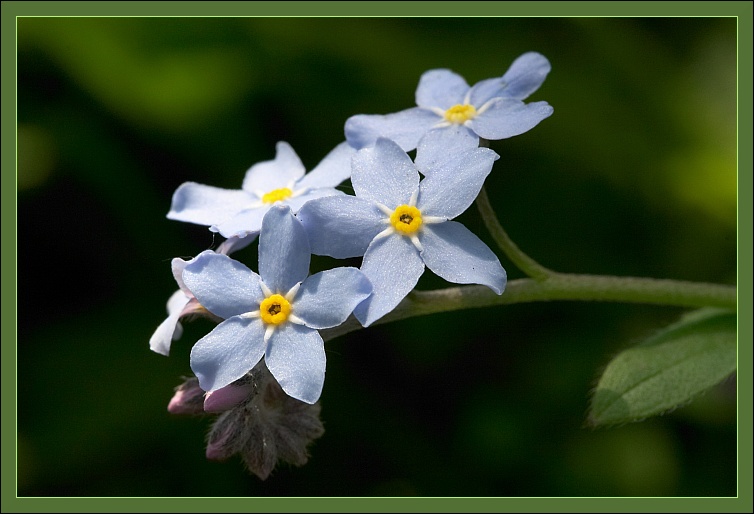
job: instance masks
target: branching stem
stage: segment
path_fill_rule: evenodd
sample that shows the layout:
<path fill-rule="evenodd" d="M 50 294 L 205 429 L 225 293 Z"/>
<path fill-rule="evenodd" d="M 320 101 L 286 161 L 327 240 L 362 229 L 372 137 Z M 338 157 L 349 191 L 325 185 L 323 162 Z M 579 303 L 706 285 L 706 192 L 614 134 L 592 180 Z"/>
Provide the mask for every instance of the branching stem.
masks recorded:
<path fill-rule="evenodd" d="M 380 324 L 418 316 L 465 309 L 541 301 L 595 301 L 651 304 L 695 308 L 710 306 L 737 310 L 737 291 L 735 286 L 661 279 L 573 274 L 564 274 L 548 271 L 549 275 L 546 279 L 517 279 L 508 283 L 503 295 L 497 295 L 486 287 L 477 285 L 459 286 L 429 291 L 413 291 L 392 311 L 374 324 Z M 352 316 L 343 325 L 320 332 L 326 340 L 363 328 Z"/>
<path fill-rule="evenodd" d="M 540 264 L 520 250 L 518 246 L 512 241 L 499 222 L 497 217 L 491 205 L 485 188 L 483 186 L 476 200 L 476 204 L 487 229 L 498 246 L 519 269 L 523 271 L 530 277 L 536 280 L 544 280 L 555 273 Z"/>

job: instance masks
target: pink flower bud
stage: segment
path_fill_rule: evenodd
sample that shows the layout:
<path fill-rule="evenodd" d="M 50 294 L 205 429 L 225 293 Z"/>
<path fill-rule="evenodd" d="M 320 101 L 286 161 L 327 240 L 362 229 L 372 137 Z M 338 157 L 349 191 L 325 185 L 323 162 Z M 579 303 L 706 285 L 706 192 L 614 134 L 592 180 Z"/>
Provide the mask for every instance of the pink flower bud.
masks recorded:
<path fill-rule="evenodd" d="M 249 471 L 264 481 L 280 461 L 297 466 L 305 465 L 309 456 L 307 447 L 324 433 L 324 428 L 319 418 L 320 410 L 319 403 L 310 404 L 293 398 L 286 394 L 267 368 L 263 360 L 250 373 L 249 381 L 243 385 L 227 386 L 207 394 L 204 404 L 205 412 L 216 412 L 221 407 L 225 409 L 216 419 L 207 438 L 206 459 L 220 461 L 239 455 Z"/>
<path fill-rule="evenodd" d="M 209 434 L 205 454 L 207 459 L 218 461 L 226 460 L 239 451 L 239 444 L 243 444 L 243 440 L 239 435 L 239 431 L 243 425 L 242 419 L 246 412 L 241 408 L 223 412 L 217 419 Z"/>
<path fill-rule="evenodd" d="M 203 408 L 206 413 L 217 413 L 226 411 L 236 406 L 248 398 L 252 393 L 254 389 L 252 383 L 241 385 L 237 385 L 231 384 L 217 390 L 209 392 L 205 395 Z"/>
<path fill-rule="evenodd" d="M 234 452 L 235 448 L 229 446 L 231 435 L 229 432 L 222 435 L 220 438 L 213 442 L 208 442 L 206 449 L 206 457 L 208 460 L 221 461 L 228 459 Z"/>
<path fill-rule="evenodd" d="M 168 411 L 172 414 L 182 414 L 195 415 L 204 413 L 203 406 L 204 391 L 199 386 L 198 379 L 192 378 L 187 380 L 182 384 L 176 388 L 176 392 L 169 402 Z"/>

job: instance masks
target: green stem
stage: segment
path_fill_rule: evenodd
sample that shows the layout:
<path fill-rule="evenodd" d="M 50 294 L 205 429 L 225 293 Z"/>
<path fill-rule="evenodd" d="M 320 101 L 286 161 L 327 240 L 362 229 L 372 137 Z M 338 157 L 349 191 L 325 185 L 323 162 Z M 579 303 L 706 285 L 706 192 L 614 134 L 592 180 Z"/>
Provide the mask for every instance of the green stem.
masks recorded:
<path fill-rule="evenodd" d="M 474 285 L 454 287 L 430 291 L 413 291 L 391 312 L 374 324 L 386 323 L 417 316 L 466 309 L 540 301 L 565 300 L 640 303 L 684 307 L 718 307 L 737 310 L 737 291 L 735 286 L 660 279 L 550 273 L 549 277 L 543 280 L 521 279 L 510 281 L 502 295 L 497 295 L 485 286 Z M 352 316 L 343 325 L 320 332 L 326 340 L 363 328 Z"/>
<path fill-rule="evenodd" d="M 490 202 L 484 185 L 476 199 L 476 204 L 487 229 L 498 246 L 519 269 L 523 271 L 530 277 L 539 281 L 544 280 L 556 273 L 539 264 L 519 249 L 517 245 L 511 240 L 499 222 Z"/>

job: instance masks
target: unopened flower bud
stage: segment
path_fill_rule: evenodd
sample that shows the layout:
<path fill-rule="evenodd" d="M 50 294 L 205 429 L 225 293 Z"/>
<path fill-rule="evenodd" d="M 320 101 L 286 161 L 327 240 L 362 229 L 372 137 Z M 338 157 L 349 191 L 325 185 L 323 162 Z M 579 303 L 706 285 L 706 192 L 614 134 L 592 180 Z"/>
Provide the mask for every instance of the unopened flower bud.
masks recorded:
<path fill-rule="evenodd" d="M 168 412 L 175 414 L 198 415 L 204 413 L 203 405 L 204 401 L 204 392 L 199 386 L 199 382 L 196 376 L 188 379 L 182 384 L 175 388 L 175 394 L 171 399 L 168 406 Z"/>
<path fill-rule="evenodd" d="M 204 398 L 204 411 L 210 413 L 218 413 L 226 411 L 236 406 L 250 397 L 254 391 L 254 387 L 252 383 L 248 383 L 240 385 L 231 384 L 222 388 L 207 393 Z"/>
<path fill-rule="evenodd" d="M 247 384 L 235 385 L 237 389 L 251 387 L 252 391 L 235 406 L 220 415 L 211 429 L 206 450 L 207 459 L 224 460 L 234 454 L 238 453 L 249 470 L 263 480 L 267 478 L 279 460 L 298 466 L 305 464 L 309 458 L 307 446 L 325 432 L 319 416 L 320 405 L 306 403 L 288 396 L 269 372 L 263 362 L 250 373 L 251 379 Z M 213 398 L 220 390 L 216 390 L 209 398 Z"/>
<path fill-rule="evenodd" d="M 210 460 L 221 461 L 229 458 L 238 451 L 239 437 L 239 431 L 242 426 L 242 417 L 243 413 L 242 409 L 236 409 L 225 412 L 219 416 L 212 428 L 210 432 L 206 449 L 206 458 Z"/>

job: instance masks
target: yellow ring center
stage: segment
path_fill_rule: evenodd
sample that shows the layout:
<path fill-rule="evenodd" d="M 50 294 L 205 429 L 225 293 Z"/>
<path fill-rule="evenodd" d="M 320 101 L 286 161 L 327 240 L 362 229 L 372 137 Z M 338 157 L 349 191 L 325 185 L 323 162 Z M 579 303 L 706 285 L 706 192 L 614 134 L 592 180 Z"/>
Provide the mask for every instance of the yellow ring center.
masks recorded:
<path fill-rule="evenodd" d="M 444 116 L 445 120 L 452 123 L 461 124 L 475 117 L 477 112 L 473 105 L 464 105 L 458 104 L 451 107 L 445 111 Z"/>
<path fill-rule="evenodd" d="M 420 210 L 415 207 L 407 205 L 399 205 L 390 216 L 390 222 L 394 229 L 400 233 L 406 235 L 412 235 L 418 231 L 422 224 L 422 219 Z"/>
<path fill-rule="evenodd" d="M 287 188 L 282 188 L 273 190 L 265 194 L 262 198 L 262 202 L 270 204 L 275 202 L 284 200 L 292 195 L 291 189 Z"/>
<path fill-rule="evenodd" d="M 278 325 L 286 321 L 291 311 L 291 303 L 281 295 L 277 294 L 273 294 L 265 299 L 260 304 L 260 315 L 262 320 L 267 324 Z"/>

